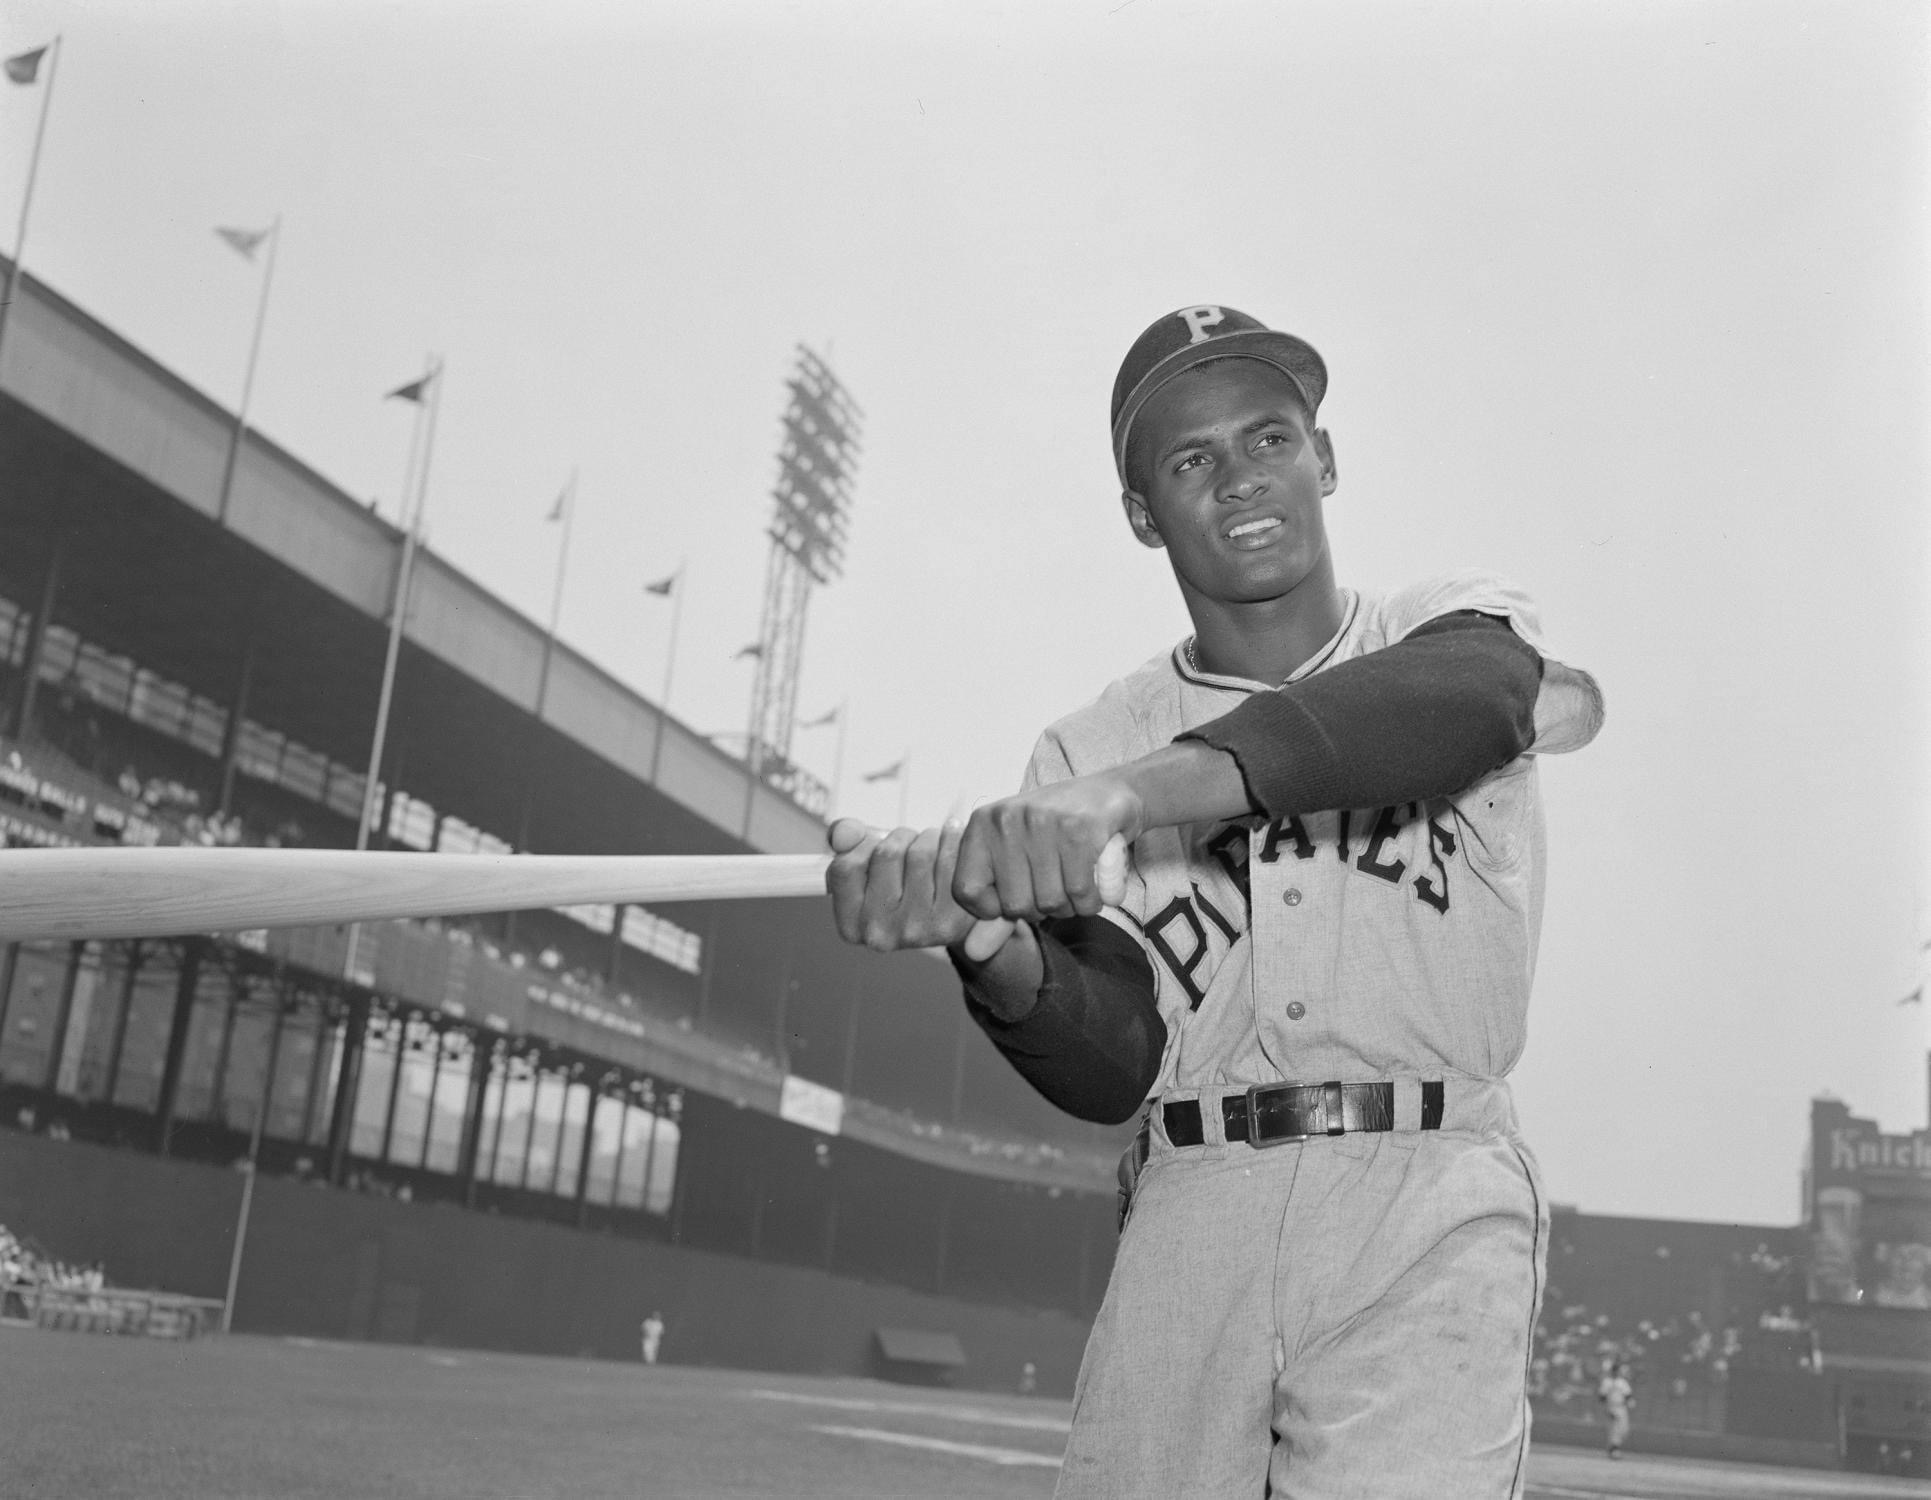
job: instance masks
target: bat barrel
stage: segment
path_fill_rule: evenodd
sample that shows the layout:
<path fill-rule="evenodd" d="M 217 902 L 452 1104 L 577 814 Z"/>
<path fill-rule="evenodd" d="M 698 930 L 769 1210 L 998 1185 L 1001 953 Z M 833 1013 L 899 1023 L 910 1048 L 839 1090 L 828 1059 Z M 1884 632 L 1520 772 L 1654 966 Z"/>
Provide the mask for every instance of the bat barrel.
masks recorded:
<path fill-rule="evenodd" d="M 286 926 L 317 926 L 387 918 L 443 916 L 555 906 L 821 896 L 828 855 L 516 856 L 172 847 L 0 851 L 0 940 L 127 938 Z"/>

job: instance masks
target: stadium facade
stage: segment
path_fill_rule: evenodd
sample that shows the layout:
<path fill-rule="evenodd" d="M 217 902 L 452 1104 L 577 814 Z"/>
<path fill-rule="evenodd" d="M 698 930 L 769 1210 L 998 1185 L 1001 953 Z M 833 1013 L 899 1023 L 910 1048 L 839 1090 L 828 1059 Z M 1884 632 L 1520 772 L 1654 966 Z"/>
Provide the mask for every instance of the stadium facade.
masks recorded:
<path fill-rule="evenodd" d="M 245 1157 L 259 1121 L 262 1167 L 235 1309 L 238 1329 L 636 1358 L 638 1321 L 660 1310 L 667 1359 L 813 1371 L 879 1370 L 887 1347 L 962 1357 L 961 1382 L 1010 1386 L 1030 1362 L 1042 1392 L 1068 1391 L 1114 1250 L 1113 1167 L 1124 1137 L 1059 1115 L 1020 1082 L 964 1014 L 948 967 L 926 955 L 871 956 L 836 942 L 822 901 L 532 911 L 459 922 L 226 934 L 137 943 L 29 944 L 0 949 L 0 1222 L 125 1283 L 223 1295 Z M 24 276 L 0 371 L 0 827 L 8 846 L 241 842 L 352 845 L 401 534 L 259 435 L 246 439 L 226 517 L 215 512 L 234 417 L 68 302 Z M 1595 1382 L 1607 1357 L 1631 1360 L 1639 1389 L 1635 1446 L 1872 1468 L 1931 1465 L 1931 1132 L 1896 1136 L 1826 1099 L 1815 1102 L 1801 1225 L 1756 1227 L 1556 1212 L 1532 1380 L 1539 1435 L 1596 1441 Z M 564 646 L 544 672 L 545 633 L 431 552 L 421 556 L 380 790 L 379 845 L 458 852 L 714 853 L 822 848 L 820 817 Z"/>
<path fill-rule="evenodd" d="M 950 1334 L 968 1360 L 962 1379 L 1005 1384 L 1030 1360 L 1046 1388 L 1066 1386 L 1111 1264 L 1120 1135 L 1059 1115 L 1015 1076 L 964 1013 L 948 966 L 925 953 L 877 957 L 838 943 L 822 900 L 529 911 L 462 922 L 186 936 L 170 941 L 10 945 L 0 957 L 0 1219 L 131 1281 L 219 1295 L 233 1219 L 234 1174 L 261 1122 L 262 1190 L 235 1310 L 238 1328 L 617 1353 L 633 1349 L 642 1312 L 661 1309 L 671 1356 L 848 1370 L 872 1361 L 877 1327 Z M 216 509 L 235 418 L 65 299 L 23 275 L 0 371 L 0 826 L 8 845 L 235 843 L 352 847 L 402 537 L 386 520 L 256 433 L 245 438 L 225 514 Z M 795 852 L 823 848 L 822 819 L 564 645 L 549 653 L 544 632 L 430 551 L 419 555 L 378 797 L 377 847 L 563 853 Z M 555 1267 L 503 1299 L 499 1263 Z"/>

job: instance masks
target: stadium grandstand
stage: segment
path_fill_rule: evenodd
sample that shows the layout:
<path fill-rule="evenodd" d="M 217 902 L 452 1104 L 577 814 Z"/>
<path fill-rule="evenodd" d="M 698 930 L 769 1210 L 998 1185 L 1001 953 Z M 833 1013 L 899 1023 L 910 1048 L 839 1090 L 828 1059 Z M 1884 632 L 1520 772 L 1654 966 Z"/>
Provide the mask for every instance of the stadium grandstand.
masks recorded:
<path fill-rule="evenodd" d="M 1014 1075 L 962 1010 L 949 966 L 925 954 L 874 956 L 840 944 L 821 900 L 527 911 L 465 920 L 6 947 L 0 967 L 0 1221 L 27 1227 L 69 1259 L 107 1261 L 132 1282 L 218 1295 L 233 1226 L 234 1164 L 260 1124 L 261 1188 L 235 1311 L 237 1328 L 609 1353 L 634 1352 L 638 1318 L 661 1305 L 669 1357 L 815 1369 L 864 1368 L 893 1327 L 953 1337 L 969 1362 L 961 1378 L 1003 1383 L 1032 1361 L 1043 1389 L 1067 1388 L 1111 1262 L 1120 1135 L 1059 1115 Z M 225 515 L 216 506 L 235 417 L 49 288 L 23 275 L 0 377 L 0 828 L 9 847 L 120 844 L 354 846 L 402 533 L 269 440 L 246 436 Z M 375 847 L 598 854 L 792 852 L 823 848 L 822 818 L 566 646 L 557 646 L 538 705 L 546 632 L 429 551 L 419 557 L 379 792 Z"/>

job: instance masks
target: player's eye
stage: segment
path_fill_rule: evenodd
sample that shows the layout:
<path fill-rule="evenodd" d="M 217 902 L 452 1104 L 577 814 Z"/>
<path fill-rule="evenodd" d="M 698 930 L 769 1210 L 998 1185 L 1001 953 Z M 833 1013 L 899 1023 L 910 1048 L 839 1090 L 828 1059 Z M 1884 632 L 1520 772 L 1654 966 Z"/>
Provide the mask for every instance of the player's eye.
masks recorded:
<path fill-rule="evenodd" d="M 1207 456 L 1202 453 L 1193 453 L 1182 458 L 1174 465 L 1173 472 L 1177 474 L 1207 462 Z"/>

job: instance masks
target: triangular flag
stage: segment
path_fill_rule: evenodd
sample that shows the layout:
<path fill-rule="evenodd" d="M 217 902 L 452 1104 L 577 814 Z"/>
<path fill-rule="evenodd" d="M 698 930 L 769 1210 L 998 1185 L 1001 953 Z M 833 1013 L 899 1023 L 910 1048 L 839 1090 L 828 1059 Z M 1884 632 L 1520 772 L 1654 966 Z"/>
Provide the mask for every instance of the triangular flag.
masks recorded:
<path fill-rule="evenodd" d="M 546 522 L 554 522 L 559 521 L 563 518 L 566 504 L 570 493 L 568 485 L 560 492 L 553 506 L 545 518 Z"/>
<path fill-rule="evenodd" d="M 673 591 L 681 576 L 681 572 L 675 572 L 662 579 L 645 585 L 644 592 L 661 597 L 670 595 Z"/>
<path fill-rule="evenodd" d="M 1924 988 L 1921 984 L 1919 987 L 1898 1001 L 1898 1005 L 1904 1005 L 1923 1002 Z"/>
<path fill-rule="evenodd" d="M 423 402 L 426 390 L 433 378 L 430 374 L 388 392 L 384 399 L 402 399 L 419 404 Z"/>
<path fill-rule="evenodd" d="M 38 68 L 41 60 L 49 50 L 49 46 L 45 45 L 35 49 L 8 57 L 4 63 L 5 74 L 14 84 L 29 85 L 36 81 Z"/>
<path fill-rule="evenodd" d="M 740 660 L 748 657 L 756 659 L 763 656 L 763 645 L 754 643 L 743 647 L 734 654 L 733 660 Z"/>
<path fill-rule="evenodd" d="M 840 709 L 836 706 L 818 717 L 809 721 L 799 720 L 795 726 L 799 729 L 809 729 L 826 726 L 837 721 L 839 717 Z"/>
<path fill-rule="evenodd" d="M 224 227 L 217 227 L 214 232 L 245 258 L 252 261 L 257 250 L 270 234 L 270 230 L 247 230 Z"/>
<path fill-rule="evenodd" d="M 861 779 L 867 783 L 874 783 L 898 779 L 905 765 L 905 760 L 901 760 L 884 769 L 863 775 Z"/>

